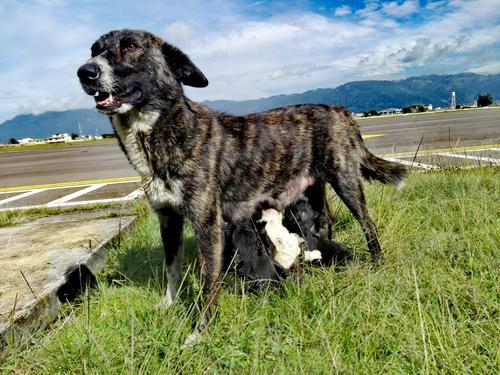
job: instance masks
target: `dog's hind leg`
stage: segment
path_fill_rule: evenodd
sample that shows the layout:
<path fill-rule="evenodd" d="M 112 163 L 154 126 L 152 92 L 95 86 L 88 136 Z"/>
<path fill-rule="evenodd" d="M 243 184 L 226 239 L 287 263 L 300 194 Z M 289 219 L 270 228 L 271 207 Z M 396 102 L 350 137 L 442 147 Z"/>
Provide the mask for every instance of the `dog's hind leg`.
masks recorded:
<path fill-rule="evenodd" d="M 360 224 L 363 230 L 368 246 L 373 261 L 377 261 L 380 255 L 381 251 L 378 239 L 376 227 L 368 213 L 359 168 L 354 162 L 349 168 L 338 167 L 331 171 L 327 179 L 337 194 L 346 205 Z"/>
<path fill-rule="evenodd" d="M 161 235 L 165 253 L 165 259 L 167 279 L 167 288 L 166 293 L 161 302 L 161 307 L 169 307 L 173 302 L 177 293 L 182 274 L 182 267 L 184 251 L 183 244 L 183 216 L 169 207 L 165 207 L 156 211 L 160 223 Z"/>

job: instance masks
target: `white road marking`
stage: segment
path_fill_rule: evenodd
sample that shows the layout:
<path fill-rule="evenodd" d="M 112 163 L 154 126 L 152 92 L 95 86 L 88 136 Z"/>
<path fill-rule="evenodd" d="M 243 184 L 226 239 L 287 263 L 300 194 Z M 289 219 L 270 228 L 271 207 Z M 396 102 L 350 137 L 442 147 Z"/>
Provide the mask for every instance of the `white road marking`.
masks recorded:
<path fill-rule="evenodd" d="M 393 157 L 384 157 L 385 160 L 390 161 L 396 162 L 405 165 L 420 168 L 430 170 L 439 169 L 439 167 L 432 165 L 416 162 L 414 162 L 397 158 Z"/>
<path fill-rule="evenodd" d="M 64 185 L 52 187 L 47 187 L 35 188 L 20 190 L 4 191 L 0 191 L 0 194 L 5 194 L 23 192 L 27 192 L 37 190 L 50 190 L 65 189 L 78 188 L 91 185 L 95 185 L 91 183 L 85 183 L 87 184 L 69 185 Z M 140 183 L 140 181 L 138 180 L 131 180 L 129 181 L 122 181 L 104 182 L 101 183 L 108 185 L 117 184 L 136 183 Z"/>
<path fill-rule="evenodd" d="M 3 200 L 0 200 L 0 205 L 11 202 L 28 197 L 37 193 L 45 191 L 47 189 L 36 189 L 38 190 L 33 190 L 11 197 L 7 198 Z"/>
<path fill-rule="evenodd" d="M 135 190 L 126 196 L 124 198 L 128 200 L 132 200 L 137 198 L 141 196 L 145 192 L 141 188 Z"/>
<path fill-rule="evenodd" d="M 91 185 L 87 187 L 72 193 L 57 199 L 46 204 L 47 207 L 56 207 L 63 203 L 67 202 L 81 196 L 107 185 L 107 184 L 103 183 L 101 184 L 97 184 Z"/>
<path fill-rule="evenodd" d="M 478 149 L 466 150 L 463 152 L 469 152 L 469 153 L 473 152 L 488 151 L 500 151 L 500 148 L 486 148 L 482 149 Z"/>
<path fill-rule="evenodd" d="M 113 203 L 125 202 L 133 200 L 137 198 L 143 194 L 142 189 L 138 189 L 124 197 L 118 198 L 114 198 L 95 200 L 81 201 L 69 202 L 65 202 L 50 206 L 52 208 L 70 207 L 75 206 L 96 204 Z M 21 210 L 31 209 L 38 208 L 46 208 L 49 206 L 46 204 L 40 204 L 42 205 L 37 205 L 17 207 L 5 208 L 0 208 L 0 212 L 6 211 Z"/>
<path fill-rule="evenodd" d="M 491 163 L 498 165 L 500 164 L 500 159 L 491 158 L 487 157 L 483 157 L 472 155 L 460 154 L 445 152 L 436 153 L 436 156 L 437 155 L 456 158 L 467 159 L 477 161 L 481 161 Z"/>

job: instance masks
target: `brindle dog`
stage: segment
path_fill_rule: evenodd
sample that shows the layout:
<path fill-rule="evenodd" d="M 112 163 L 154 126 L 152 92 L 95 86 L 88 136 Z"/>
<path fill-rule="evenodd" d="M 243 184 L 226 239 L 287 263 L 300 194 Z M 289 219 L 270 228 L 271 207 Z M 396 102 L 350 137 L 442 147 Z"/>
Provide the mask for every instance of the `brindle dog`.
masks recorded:
<path fill-rule="evenodd" d="M 288 206 L 310 186 L 318 181 L 329 183 L 361 224 L 373 259 L 379 258 L 380 249 L 375 226 L 367 211 L 361 177 L 399 184 L 406 173 L 403 166 L 380 159 L 368 151 L 364 144 L 357 126 L 345 109 L 323 105 L 296 105 L 244 116 L 232 116 L 211 110 L 201 104 L 189 100 L 183 93 L 182 84 L 197 87 L 208 86 L 208 80 L 183 52 L 150 33 L 136 30 L 118 30 L 102 35 L 91 47 L 91 58 L 77 70 L 84 92 L 95 97 L 96 109 L 109 117 L 123 149 L 131 163 L 142 177 L 145 192 L 152 207 L 158 214 L 166 256 L 168 287 L 163 303 L 170 305 L 176 293 L 182 259 L 182 230 L 184 217 L 191 221 L 197 239 L 205 308 L 189 342 L 197 339 L 206 326 L 217 297 L 220 281 L 223 245 L 223 219 L 235 223 L 247 221 L 258 208 L 274 208 L 280 210 Z"/>

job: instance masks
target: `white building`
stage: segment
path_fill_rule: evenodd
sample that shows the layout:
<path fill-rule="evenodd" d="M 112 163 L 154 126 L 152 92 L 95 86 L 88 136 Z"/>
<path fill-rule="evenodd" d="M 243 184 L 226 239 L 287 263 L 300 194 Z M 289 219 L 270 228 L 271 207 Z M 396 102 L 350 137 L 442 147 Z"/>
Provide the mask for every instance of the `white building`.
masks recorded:
<path fill-rule="evenodd" d="M 382 110 L 378 112 L 380 115 L 384 115 L 401 114 L 402 112 L 403 111 L 399 108 L 388 108 L 383 110 Z"/>
<path fill-rule="evenodd" d="M 67 133 L 61 133 L 63 134 L 58 134 L 52 135 L 46 139 L 47 143 L 56 143 L 69 142 L 72 140 L 71 136 Z"/>
<path fill-rule="evenodd" d="M 22 144 L 27 144 L 36 143 L 36 140 L 35 140 L 31 138 L 23 138 L 18 140 L 19 144 L 24 145 Z"/>

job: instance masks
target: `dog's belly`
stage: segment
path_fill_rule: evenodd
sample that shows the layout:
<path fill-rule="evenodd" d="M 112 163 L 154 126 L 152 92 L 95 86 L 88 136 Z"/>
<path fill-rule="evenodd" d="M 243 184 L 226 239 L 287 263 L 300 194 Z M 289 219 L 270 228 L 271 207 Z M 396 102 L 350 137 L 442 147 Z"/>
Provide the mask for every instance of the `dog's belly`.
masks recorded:
<path fill-rule="evenodd" d="M 304 174 L 291 179 L 283 188 L 276 187 L 276 189 L 259 194 L 250 194 L 248 199 L 236 202 L 224 202 L 223 205 L 224 216 L 229 220 L 233 222 L 250 219 L 259 206 L 271 207 L 280 210 L 291 204 L 310 186 L 314 184 L 315 179 L 312 175 Z"/>

